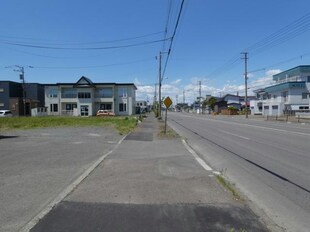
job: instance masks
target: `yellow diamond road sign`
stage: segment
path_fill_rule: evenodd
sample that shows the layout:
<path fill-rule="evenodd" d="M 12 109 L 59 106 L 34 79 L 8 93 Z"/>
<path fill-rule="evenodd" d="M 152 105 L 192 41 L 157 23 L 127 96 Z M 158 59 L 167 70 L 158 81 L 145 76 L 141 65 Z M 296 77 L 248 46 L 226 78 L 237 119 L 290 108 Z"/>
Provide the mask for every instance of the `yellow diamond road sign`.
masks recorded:
<path fill-rule="evenodd" d="M 167 108 L 168 108 L 172 105 L 172 101 L 168 96 L 166 99 L 165 97 L 164 103 Z"/>

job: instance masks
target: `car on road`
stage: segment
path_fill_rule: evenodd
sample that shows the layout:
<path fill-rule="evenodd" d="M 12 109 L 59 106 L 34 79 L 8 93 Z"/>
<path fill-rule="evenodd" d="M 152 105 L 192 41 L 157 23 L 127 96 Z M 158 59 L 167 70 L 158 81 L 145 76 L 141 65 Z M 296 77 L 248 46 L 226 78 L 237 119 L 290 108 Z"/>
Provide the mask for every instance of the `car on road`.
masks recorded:
<path fill-rule="evenodd" d="M 13 115 L 11 111 L 9 110 L 0 110 L 0 117 L 12 117 Z"/>
<path fill-rule="evenodd" d="M 99 116 L 115 116 L 115 113 L 111 111 L 107 110 L 98 110 L 96 115 Z"/>

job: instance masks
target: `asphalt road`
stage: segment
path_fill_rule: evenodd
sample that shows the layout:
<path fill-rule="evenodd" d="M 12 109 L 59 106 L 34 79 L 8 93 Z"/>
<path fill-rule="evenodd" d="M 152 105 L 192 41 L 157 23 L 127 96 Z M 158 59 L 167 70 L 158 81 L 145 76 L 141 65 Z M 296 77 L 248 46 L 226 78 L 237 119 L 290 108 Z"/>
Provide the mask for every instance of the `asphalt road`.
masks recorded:
<path fill-rule="evenodd" d="M 310 135 L 310 127 L 306 124 L 302 125 L 272 122 L 258 121 L 241 118 L 215 117 L 211 116 L 169 112 L 168 118 L 170 127 L 171 126 L 184 137 L 186 137 L 188 142 L 201 156 L 207 163 L 215 169 L 222 172 L 251 200 L 264 211 L 279 225 L 290 231 L 308 231 L 310 227 Z"/>
<path fill-rule="evenodd" d="M 109 151 L 113 149 L 122 137 L 114 130 L 107 128 L 86 127 L 84 128 L 55 128 L 21 131 L 1 132 L 0 137 L 0 230 L 5 232 L 18 231 L 23 227 L 38 214 L 68 186 L 90 167 L 93 163 Z"/>

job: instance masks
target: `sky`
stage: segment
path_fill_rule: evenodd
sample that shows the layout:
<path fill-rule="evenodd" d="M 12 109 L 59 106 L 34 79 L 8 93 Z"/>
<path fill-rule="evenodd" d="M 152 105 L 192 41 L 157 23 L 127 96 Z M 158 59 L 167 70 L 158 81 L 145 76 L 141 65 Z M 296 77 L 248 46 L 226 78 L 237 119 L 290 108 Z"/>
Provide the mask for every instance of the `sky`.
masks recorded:
<path fill-rule="evenodd" d="M 0 80 L 20 81 L 15 65 L 25 67 L 25 81 L 31 83 L 76 83 L 81 76 L 86 76 L 96 83 L 112 82 L 121 83 L 134 83 L 137 87 L 136 100 L 147 100 L 152 103 L 154 99 L 155 87 L 158 83 L 159 69 L 159 53 L 162 52 L 162 97 L 170 96 L 174 103 L 192 103 L 199 95 L 199 82 L 201 82 L 201 95 L 222 96 L 226 94 L 235 94 L 244 95 L 244 78 L 245 66 L 242 52 L 248 52 L 248 77 L 249 95 L 253 94 L 253 90 L 272 84 L 272 75 L 299 65 L 310 65 L 310 0 L 262 0 L 258 1 L 240 0 L 184 0 L 182 11 L 180 11 L 182 0 L 44 0 L 2 0 L 0 11 Z M 171 45 L 169 57 L 168 51 Z"/>

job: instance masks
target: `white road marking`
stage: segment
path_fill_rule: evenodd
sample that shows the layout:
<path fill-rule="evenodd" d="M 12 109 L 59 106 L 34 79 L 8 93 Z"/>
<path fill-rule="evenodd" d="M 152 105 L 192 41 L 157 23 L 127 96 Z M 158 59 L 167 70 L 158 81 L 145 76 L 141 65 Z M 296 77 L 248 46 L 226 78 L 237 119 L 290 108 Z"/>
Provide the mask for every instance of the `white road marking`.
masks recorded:
<path fill-rule="evenodd" d="M 72 144 L 82 144 L 84 142 L 80 141 L 75 141 L 77 142 L 72 142 Z"/>
<path fill-rule="evenodd" d="M 107 141 L 108 144 L 115 144 L 117 142 L 113 141 Z"/>
<path fill-rule="evenodd" d="M 222 130 L 217 130 L 219 131 L 226 134 L 241 138 L 246 140 L 250 140 L 251 139 L 243 136 L 242 136 L 232 133 Z"/>
<path fill-rule="evenodd" d="M 182 141 L 182 142 L 188 151 L 193 155 L 196 160 L 204 169 L 208 171 L 212 171 L 212 168 L 205 163 L 196 153 L 186 142 L 183 138 Z"/>
<path fill-rule="evenodd" d="M 66 188 L 53 200 L 38 214 L 29 221 L 20 231 L 21 232 L 28 232 L 46 215 L 59 203 L 73 191 L 87 176 L 89 176 L 92 171 L 109 155 L 118 147 L 125 138 L 127 136 L 124 136 L 117 144 L 112 150 L 102 156 L 91 165 L 88 169 Z"/>
<path fill-rule="evenodd" d="M 217 171 L 213 171 L 214 174 L 217 175 L 221 175 L 221 173 Z"/>
<path fill-rule="evenodd" d="M 100 134 L 90 133 L 89 132 L 88 136 L 100 137 L 101 135 Z"/>

